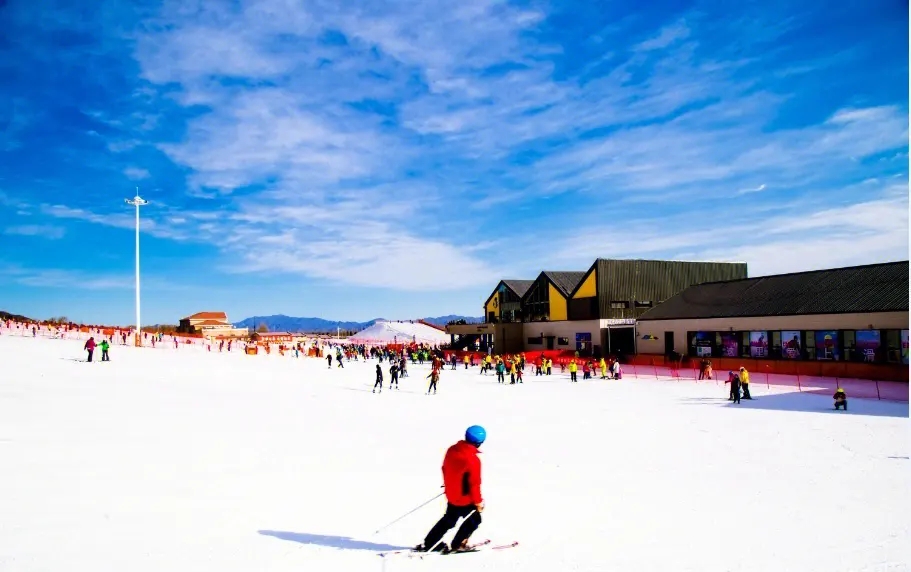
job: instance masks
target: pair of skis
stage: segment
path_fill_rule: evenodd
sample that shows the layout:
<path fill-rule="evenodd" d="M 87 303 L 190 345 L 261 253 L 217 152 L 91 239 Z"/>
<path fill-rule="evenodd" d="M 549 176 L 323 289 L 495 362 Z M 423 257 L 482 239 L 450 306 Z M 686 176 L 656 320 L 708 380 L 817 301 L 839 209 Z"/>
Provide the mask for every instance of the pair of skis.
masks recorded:
<path fill-rule="evenodd" d="M 498 545 L 493 545 L 490 539 L 469 545 L 465 548 L 448 552 L 441 552 L 437 551 L 431 552 L 424 552 L 411 549 L 383 552 L 378 553 L 378 556 L 385 558 L 395 556 L 406 556 L 409 558 L 418 558 L 422 559 L 427 556 L 445 556 L 468 553 L 479 552 L 485 550 L 502 550 L 518 546 L 518 542 Z"/>

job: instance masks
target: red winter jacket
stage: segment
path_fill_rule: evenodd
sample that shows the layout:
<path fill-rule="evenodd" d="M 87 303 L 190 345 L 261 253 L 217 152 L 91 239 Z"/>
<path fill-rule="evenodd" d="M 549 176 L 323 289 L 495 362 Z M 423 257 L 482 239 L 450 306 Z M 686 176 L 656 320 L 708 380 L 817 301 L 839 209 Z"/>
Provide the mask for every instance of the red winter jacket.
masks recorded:
<path fill-rule="evenodd" d="M 456 506 L 465 506 L 482 504 L 483 500 L 481 493 L 481 464 L 476 446 L 462 440 L 449 448 L 445 456 L 442 468 L 446 497 L 449 503 Z"/>

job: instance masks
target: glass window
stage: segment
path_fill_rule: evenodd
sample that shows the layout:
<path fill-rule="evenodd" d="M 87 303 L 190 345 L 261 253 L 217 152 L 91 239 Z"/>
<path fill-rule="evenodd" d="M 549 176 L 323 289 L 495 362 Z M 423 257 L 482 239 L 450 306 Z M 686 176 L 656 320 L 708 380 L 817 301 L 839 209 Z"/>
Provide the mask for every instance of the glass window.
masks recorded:
<path fill-rule="evenodd" d="M 747 358 L 751 357 L 750 349 L 751 351 L 750 340 L 750 332 L 741 332 L 740 336 L 741 338 L 740 349 L 741 347 L 740 357 Z"/>
<path fill-rule="evenodd" d="M 568 346 L 569 344 L 569 338 L 567 337 L 559 337 L 558 340 L 558 345 L 563 346 Z"/>
<path fill-rule="evenodd" d="M 701 357 L 699 358 L 711 357 L 713 353 L 713 347 L 716 334 L 713 332 L 696 332 L 690 331 L 687 335 L 688 339 L 689 353 L 690 357 Z"/>
<path fill-rule="evenodd" d="M 628 309 L 629 307 L 629 302 L 627 301 L 611 301 L 610 304 L 610 308 L 613 309 Z"/>
<path fill-rule="evenodd" d="M 846 361 L 863 361 L 863 356 L 856 351 L 856 338 L 855 331 L 851 330 L 846 330 L 842 332 L 844 353 Z"/>
<path fill-rule="evenodd" d="M 816 359 L 816 348 L 815 331 L 805 331 L 804 334 L 804 344 L 803 344 L 805 355 L 807 359 L 812 360 Z"/>
<path fill-rule="evenodd" d="M 635 303 L 635 307 L 638 308 L 648 308 L 652 307 L 652 302 L 650 301 L 636 301 Z"/>
<path fill-rule="evenodd" d="M 884 330 L 885 338 L 886 361 L 890 363 L 898 363 L 902 361 L 901 330 Z"/>
<path fill-rule="evenodd" d="M 771 346 L 769 354 L 769 357 L 781 357 L 782 341 L 782 336 L 780 331 L 772 331 L 771 334 Z"/>

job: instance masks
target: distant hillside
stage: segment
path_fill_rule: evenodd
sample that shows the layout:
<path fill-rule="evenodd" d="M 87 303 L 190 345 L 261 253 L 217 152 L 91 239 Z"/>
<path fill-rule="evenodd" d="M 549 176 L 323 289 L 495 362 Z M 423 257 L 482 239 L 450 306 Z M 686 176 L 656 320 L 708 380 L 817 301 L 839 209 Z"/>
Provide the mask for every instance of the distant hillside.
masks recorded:
<path fill-rule="evenodd" d="M 435 324 L 440 326 L 444 326 L 453 321 L 463 320 L 467 323 L 481 323 L 485 320 L 481 317 L 472 317 L 457 315 L 447 315 L 445 316 L 423 318 L 424 321 L 430 323 Z"/>
<path fill-rule="evenodd" d="M 9 313 L 4 311 L 0 311 L 0 320 L 5 321 L 9 320 L 21 322 L 33 322 L 35 321 L 25 316 Z"/>
<path fill-rule="evenodd" d="M 264 324 L 271 331 L 278 331 L 312 333 L 334 333 L 338 329 L 350 331 L 358 331 L 368 327 L 383 319 L 381 318 L 374 319 L 366 322 L 336 321 L 313 317 L 294 317 L 282 315 L 274 315 L 270 316 L 259 316 L 245 319 L 235 323 L 235 327 L 246 327 L 254 330 Z M 484 320 L 480 318 L 453 315 L 437 317 L 423 318 L 426 322 L 441 326 L 455 320 L 464 320 L 468 323 L 478 323 Z"/>

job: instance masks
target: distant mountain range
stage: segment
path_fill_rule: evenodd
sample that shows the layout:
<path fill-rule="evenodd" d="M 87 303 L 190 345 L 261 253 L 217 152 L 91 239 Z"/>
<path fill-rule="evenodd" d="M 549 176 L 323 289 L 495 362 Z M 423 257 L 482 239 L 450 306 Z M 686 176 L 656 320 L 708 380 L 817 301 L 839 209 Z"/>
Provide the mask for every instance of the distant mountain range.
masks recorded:
<path fill-rule="evenodd" d="M 327 333 L 336 332 L 337 328 L 350 331 L 358 331 L 368 327 L 383 319 L 379 318 L 364 322 L 342 321 L 334 321 L 311 317 L 294 317 L 282 315 L 273 315 L 271 316 L 259 316 L 248 318 L 234 324 L 237 327 L 245 327 L 254 330 L 264 324 L 271 331 L 297 332 L 308 333 Z M 421 318 L 426 322 L 440 326 L 444 326 L 451 321 L 464 320 L 468 323 L 482 323 L 484 318 L 453 315 L 436 317 Z"/>

